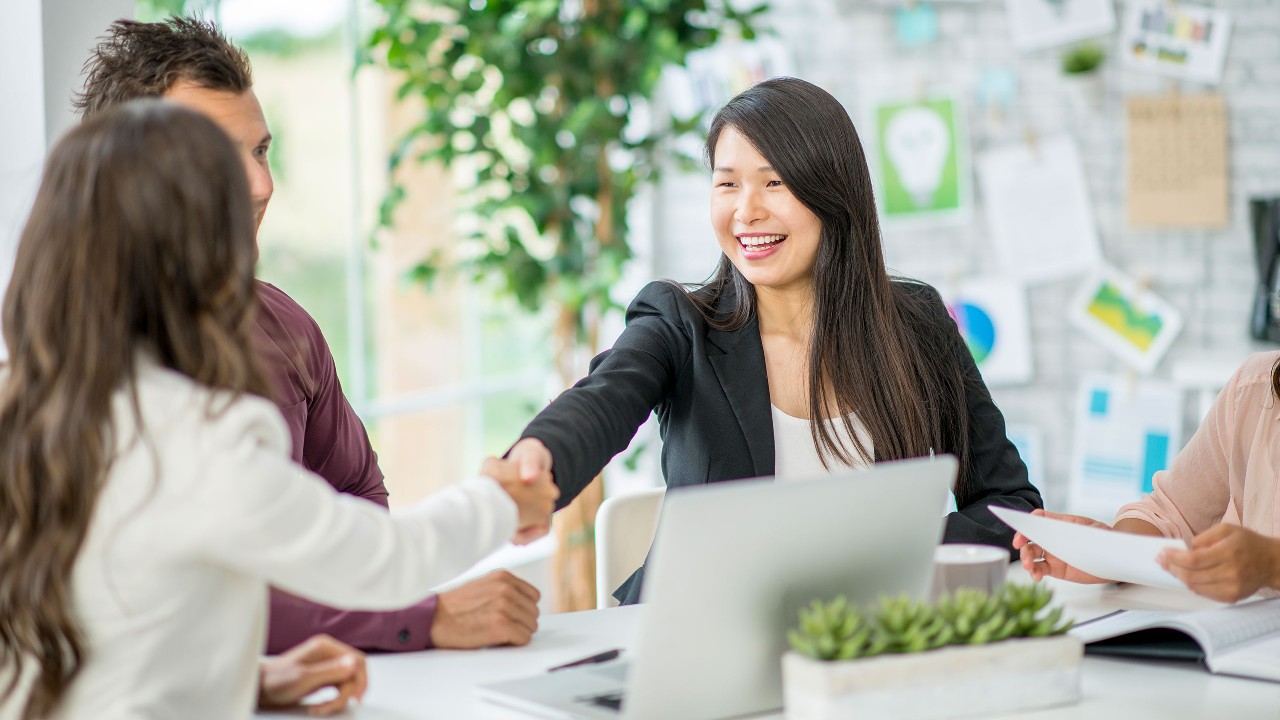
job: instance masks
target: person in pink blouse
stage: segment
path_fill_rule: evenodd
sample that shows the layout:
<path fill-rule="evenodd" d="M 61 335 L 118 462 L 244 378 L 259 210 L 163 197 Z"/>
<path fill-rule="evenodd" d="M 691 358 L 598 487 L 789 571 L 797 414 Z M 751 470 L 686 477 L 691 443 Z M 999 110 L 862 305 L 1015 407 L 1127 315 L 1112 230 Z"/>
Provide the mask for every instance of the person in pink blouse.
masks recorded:
<path fill-rule="evenodd" d="M 1136 502 L 1121 508 L 1112 527 L 1085 517 L 1037 511 L 1049 517 L 1136 534 L 1182 538 L 1187 542 L 1188 550 L 1165 550 L 1159 558 L 1161 565 L 1198 594 L 1219 601 L 1233 602 L 1260 592 L 1271 596 L 1280 593 L 1280 476 L 1280 351 L 1253 354 L 1241 365 L 1219 395 L 1196 433 L 1168 469 L 1155 473 L 1152 492 Z M 1076 582 L 1104 582 L 1068 565 L 1019 534 L 1013 539 L 1022 563 L 1034 579 L 1050 576 Z"/>
<path fill-rule="evenodd" d="M 252 71 L 247 55 L 225 38 L 211 22 L 177 16 L 156 24 L 122 20 L 113 23 L 85 63 L 86 82 L 74 105 L 85 119 L 138 98 L 164 98 L 206 115 L 232 138 L 246 169 L 256 219 L 260 225 L 274 190 L 267 154 L 272 138 L 253 87 Z M 273 381 L 276 404 L 284 415 L 292 440 L 292 459 L 340 491 L 388 507 L 388 492 L 363 424 L 342 392 L 332 354 L 317 322 L 287 294 L 269 283 L 258 281 L 257 348 Z M 391 612 L 346 612 L 313 603 L 275 589 L 271 593 L 267 652 L 279 654 L 320 632 L 366 651 L 415 651 L 433 648 L 474 648 L 500 644 L 527 645 L 537 627 L 539 591 L 503 569 L 400 610 Z"/>

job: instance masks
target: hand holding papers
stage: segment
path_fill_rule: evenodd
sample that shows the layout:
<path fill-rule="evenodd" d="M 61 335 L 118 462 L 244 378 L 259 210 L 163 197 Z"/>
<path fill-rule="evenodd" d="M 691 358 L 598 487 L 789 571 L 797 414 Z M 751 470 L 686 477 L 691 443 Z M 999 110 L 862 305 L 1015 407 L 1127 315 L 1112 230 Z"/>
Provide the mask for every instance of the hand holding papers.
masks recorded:
<path fill-rule="evenodd" d="M 1156 558 L 1164 548 L 1186 549 L 1183 540 L 1136 535 L 1080 525 L 1000 507 L 993 506 L 989 509 L 1000 519 L 1048 552 L 1077 569 L 1102 579 L 1171 588 L 1184 588 L 1183 583 L 1157 564 Z"/>

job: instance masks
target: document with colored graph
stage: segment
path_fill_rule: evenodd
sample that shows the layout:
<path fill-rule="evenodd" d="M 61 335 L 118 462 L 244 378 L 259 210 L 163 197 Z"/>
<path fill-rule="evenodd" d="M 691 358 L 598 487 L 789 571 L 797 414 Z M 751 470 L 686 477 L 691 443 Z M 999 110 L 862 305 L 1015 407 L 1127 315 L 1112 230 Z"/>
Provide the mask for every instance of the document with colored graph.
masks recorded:
<path fill-rule="evenodd" d="M 1069 511 L 1110 522 L 1120 506 L 1136 500 L 1153 489 L 1153 475 L 1168 468 L 1181 444 L 1182 393 L 1169 381 L 1112 375 L 1090 374 L 1082 378 L 1076 402 L 1076 415 L 1067 499 Z"/>
<path fill-rule="evenodd" d="M 1153 371 L 1182 328 L 1182 315 L 1176 308 L 1134 279 L 1113 268 L 1104 265 L 1094 272 L 1079 289 L 1070 304 L 1069 320 L 1102 346 L 1138 371 L 1145 373 Z"/>

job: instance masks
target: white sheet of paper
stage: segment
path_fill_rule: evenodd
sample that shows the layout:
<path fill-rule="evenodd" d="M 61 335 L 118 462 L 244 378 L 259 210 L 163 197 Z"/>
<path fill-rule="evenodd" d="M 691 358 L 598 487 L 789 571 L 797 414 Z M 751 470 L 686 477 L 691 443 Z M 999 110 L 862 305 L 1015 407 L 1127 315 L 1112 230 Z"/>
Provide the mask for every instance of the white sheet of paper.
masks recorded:
<path fill-rule="evenodd" d="M 1102 259 L 1095 221 L 1080 155 L 1076 143 L 1066 135 L 1038 140 L 1033 147 L 1024 142 L 990 149 L 978 158 L 977 167 L 990 236 L 1002 269 L 1008 276 L 1025 283 L 1036 283 L 1081 273 L 1100 263 Z"/>
<path fill-rule="evenodd" d="M 1185 588 L 1184 584 L 1161 567 L 1155 559 L 1161 550 L 1170 547 L 1185 549 L 1185 543 L 1179 539 L 1149 537 L 1085 526 L 996 506 L 989 506 L 990 511 L 1004 522 L 1057 557 L 1080 570 L 1109 580 L 1172 588 Z"/>

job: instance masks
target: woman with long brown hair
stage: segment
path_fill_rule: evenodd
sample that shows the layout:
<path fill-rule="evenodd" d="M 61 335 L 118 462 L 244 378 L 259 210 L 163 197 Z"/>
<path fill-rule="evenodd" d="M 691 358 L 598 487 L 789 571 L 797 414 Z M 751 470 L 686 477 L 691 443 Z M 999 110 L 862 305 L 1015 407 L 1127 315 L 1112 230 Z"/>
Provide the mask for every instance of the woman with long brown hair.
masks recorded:
<path fill-rule="evenodd" d="M 393 518 L 362 501 L 338 496 L 322 481 L 289 462 L 288 435 L 252 349 L 255 248 L 254 219 L 243 169 L 229 140 L 209 119 L 175 106 L 143 101 L 94 118 L 69 132 L 50 155 L 3 303 L 3 333 L 11 356 L 0 386 L 0 679 L 0 716 L 245 718 L 253 707 L 265 630 L 267 584 L 328 604 L 364 609 L 407 606 L 549 512 L 556 489 L 477 477 Z"/>
<path fill-rule="evenodd" d="M 528 480 L 551 472 L 567 505 L 613 455 L 625 448 L 652 410 L 658 415 L 663 441 L 663 469 L 668 488 L 756 476 L 803 477 L 876 462 L 947 452 L 959 457 L 960 473 L 955 489 L 958 511 L 948 517 L 943 541 L 987 543 L 1009 549 L 1013 533 L 986 509 L 992 503 L 1031 511 L 1042 504 L 967 349 L 938 294 L 930 286 L 886 274 L 872 187 L 861 143 L 846 110 L 829 93 L 801 79 L 775 77 L 732 98 L 713 118 L 705 149 L 712 173 L 711 221 L 723 256 L 712 279 L 691 291 L 669 282 L 650 283 L 628 308 L 626 328 L 612 349 L 594 359 L 590 375 L 558 398 L 531 422 L 509 454 Z M 623 603 L 638 601 L 642 568 L 614 594 Z"/>

